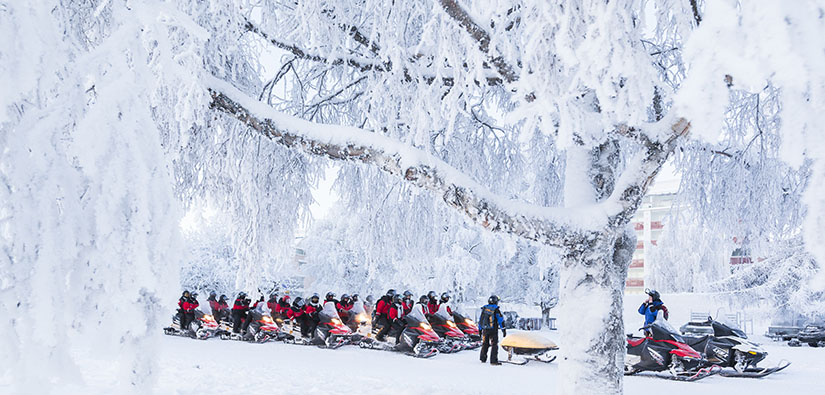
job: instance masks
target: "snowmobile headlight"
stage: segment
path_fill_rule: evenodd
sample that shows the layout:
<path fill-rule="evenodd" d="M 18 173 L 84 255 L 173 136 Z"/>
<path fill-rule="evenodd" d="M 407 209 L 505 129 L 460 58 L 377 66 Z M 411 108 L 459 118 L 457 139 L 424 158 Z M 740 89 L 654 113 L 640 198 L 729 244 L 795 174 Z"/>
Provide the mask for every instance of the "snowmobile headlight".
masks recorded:
<path fill-rule="evenodd" d="M 332 317 L 331 322 L 336 325 L 341 325 L 342 323 L 343 322 L 339 319 L 337 318 L 333 318 Z"/>
<path fill-rule="evenodd" d="M 265 316 L 263 316 L 262 321 L 264 321 L 266 323 L 270 324 L 274 323 L 274 322 L 271 317 Z"/>
<path fill-rule="evenodd" d="M 465 323 L 469 325 L 475 325 L 474 321 L 468 318 L 466 320 L 465 318 Z"/>
<path fill-rule="evenodd" d="M 430 325 L 427 323 L 422 323 L 421 322 L 420 327 L 425 330 L 430 330 L 432 329 Z"/>
<path fill-rule="evenodd" d="M 213 320 L 213 316 L 208 314 L 205 314 L 203 317 L 203 319 L 208 321 L 209 320 Z"/>
<path fill-rule="evenodd" d="M 356 320 L 361 323 L 366 323 L 367 319 L 367 318 L 366 314 L 362 313 L 360 313 L 356 315 Z"/>
<path fill-rule="evenodd" d="M 753 351 L 749 351 L 749 354 L 756 355 L 757 355 L 757 352 Z"/>

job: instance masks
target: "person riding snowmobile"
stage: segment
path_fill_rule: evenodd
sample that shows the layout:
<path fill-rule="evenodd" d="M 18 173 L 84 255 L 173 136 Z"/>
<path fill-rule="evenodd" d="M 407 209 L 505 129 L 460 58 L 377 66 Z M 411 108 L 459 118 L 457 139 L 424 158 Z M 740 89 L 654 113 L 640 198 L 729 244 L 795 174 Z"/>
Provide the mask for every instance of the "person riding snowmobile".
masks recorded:
<path fill-rule="evenodd" d="M 429 291 L 427 295 L 428 300 L 427 307 L 427 314 L 434 314 L 437 310 L 438 312 L 438 305 L 439 307 L 437 296 L 439 295 L 434 291 Z"/>
<path fill-rule="evenodd" d="M 207 300 L 208 304 L 209 304 L 212 315 L 217 321 L 219 310 L 220 310 L 218 301 L 217 300 L 217 295 L 215 291 L 211 291 Z"/>
<path fill-rule="evenodd" d="M 278 303 L 277 297 L 278 297 L 277 293 L 274 292 L 269 295 L 269 298 L 266 305 L 270 312 L 270 314 L 275 315 Z"/>
<path fill-rule="evenodd" d="M 351 298 L 348 294 L 343 294 L 340 301 L 336 305 L 336 309 L 341 319 L 345 322 L 347 322 L 349 317 L 349 312 L 353 307 L 354 303 Z"/>
<path fill-rule="evenodd" d="M 419 297 L 418 304 L 422 304 L 424 314 L 428 314 L 428 305 L 427 307 L 428 298 L 426 295 L 422 295 Z"/>
<path fill-rule="evenodd" d="M 190 308 L 190 294 L 188 290 L 184 290 L 181 297 L 179 299 L 178 305 L 179 307 L 178 312 L 180 317 L 179 322 L 181 330 L 186 330 L 189 324 L 188 317 L 188 313 L 187 313 Z"/>
<path fill-rule="evenodd" d="M 375 326 L 379 326 L 382 328 L 375 338 L 380 341 L 384 341 L 385 335 L 389 332 L 391 323 L 388 316 L 393 297 L 397 294 L 394 289 L 390 289 L 384 296 L 382 296 L 376 304 L 375 313 Z"/>
<path fill-rule="evenodd" d="M 313 294 L 309 301 L 309 303 L 304 306 L 303 310 L 301 328 L 302 336 L 306 338 L 310 337 L 315 331 L 320 320 L 319 312 L 321 311 L 320 298 L 318 294 Z"/>
<path fill-rule="evenodd" d="M 413 294 L 411 291 L 407 290 L 403 293 L 402 303 L 404 311 L 404 315 L 406 315 L 410 313 L 413 307 L 414 303 L 413 299 Z"/>
<path fill-rule="evenodd" d="M 300 318 L 303 314 L 303 310 L 305 305 L 305 301 L 301 297 L 297 297 L 293 302 L 292 305 L 284 310 L 284 314 L 286 314 L 287 318 L 291 320 L 295 320 L 300 322 L 301 318 Z"/>
<path fill-rule="evenodd" d="M 639 314 L 645 315 L 645 321 L 644 326 L 647 326 L 653 323 L 656 319 L 658 311 L 662 310 L 665 321 L 669 318 L 669 313 L 663 302 L 661 301 L 659 292 L 655 290 L 646 290 L 646 294 L 648 295 L 648 299 L 643 303 L 638 310 Z"/>
<path fill-rule="evenodd" d="M 406 322 L 403 318 L 407 315 L 402 296 L 397 294 L 393 296 L 392 303 L 388 311 L 388 319 L 390 323 L 389 327 L 397 332 L 396 343 L 399 342 L 401 334 L 406 326 Z"/>
<path fill-rule="evenodd" d="M 336 298 L 335 300 L 336 294 L 332 292 L 328 292 L 325 296 L 325 298 L 324 303 L 329 302 L 333 302 L 336 307 L 339 302 Z"/>
<path fill-rule="evenodd" d="M 243 321 L 246 315 L 248 308 L 248 302 L 245 306 L 244 302 L 246 299 L 246 292 L 240 292 L 235 300 L 232 308 L 233 330 L 234 333 L 240 333 Z"/>
<path fill-rule="evenodd" d="M 503 316 L 499 308 L 498 304 L 500 300 L 496 295 L 491 295 L 488 300 L 488 304 L 482 307 L 479 322 L 479 327 L 482 331 L 483 342 L 480 353 L 480 359 L 482 363 L 486 363 L 487 359 L 488 349 L 490 352 L 490 365 L 502 365 L 498 360 L 498 330 L 501 329 L 506 338 L 506 330 L 503 325 L 504 321 Z"/>
<path fill-rule="evenodd" d="M 220 322 L 221 320 L 225 319 L 229 320 L 229 308 L 226 295 L 221 294 L 218 300 L 218 315 L 214 317 L 216 321 Z"/>
<path fill-rule="evenodd" d="M 290 299 L 290 295 L 283 295 L 278 301 L 276 305 L 274 310 L 274 314 L 282 318 L 289 318 L 289 311 L 291 306 Z"/>
<path fill-rule="evenodd" d="M 445 292 L 441 294 L 439 306 L 443 304 L 446 304 L 446 308 L 447 312 L 451 317 L 452 315 L 452 310 L 448 303 L 451 298 L 451 295 L 447 292 Z"/>

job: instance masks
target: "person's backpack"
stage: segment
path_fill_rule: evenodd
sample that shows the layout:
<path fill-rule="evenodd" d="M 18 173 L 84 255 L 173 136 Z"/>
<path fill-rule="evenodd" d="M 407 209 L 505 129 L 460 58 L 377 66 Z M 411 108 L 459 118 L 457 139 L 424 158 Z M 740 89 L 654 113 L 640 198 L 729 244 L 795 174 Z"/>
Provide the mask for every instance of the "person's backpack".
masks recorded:
<path fill-rule="evenodd" d="M 478 324 L 481 329 L 491 329 L 495 328 L 496 319 L 495 314 L 496 306 L 486 305 L 482 309 Z"/>

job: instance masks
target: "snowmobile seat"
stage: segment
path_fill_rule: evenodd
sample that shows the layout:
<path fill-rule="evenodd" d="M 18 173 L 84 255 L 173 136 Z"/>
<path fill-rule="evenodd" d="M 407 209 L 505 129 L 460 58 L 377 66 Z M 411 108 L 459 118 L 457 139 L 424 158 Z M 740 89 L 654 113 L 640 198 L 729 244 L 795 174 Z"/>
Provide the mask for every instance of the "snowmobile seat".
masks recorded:
<path fill-rule="evenodd" d="M 646 339 L 647 338 L 632 338 L 628 337 L 627 341 L 631 347 L 635 347 L 638 346 L 643 343 Z"/>
<path fill-rule="evenodd" d="M 687 344 L 693 348 L 698 349 L 702 349 L 705 347 L 696 347 L 702 345 L 703 345 L 708 341 L 711 336 L 709 335 L 703 335 L 705 336 L 695 337 L 683 336 L 683 338 Z"/>

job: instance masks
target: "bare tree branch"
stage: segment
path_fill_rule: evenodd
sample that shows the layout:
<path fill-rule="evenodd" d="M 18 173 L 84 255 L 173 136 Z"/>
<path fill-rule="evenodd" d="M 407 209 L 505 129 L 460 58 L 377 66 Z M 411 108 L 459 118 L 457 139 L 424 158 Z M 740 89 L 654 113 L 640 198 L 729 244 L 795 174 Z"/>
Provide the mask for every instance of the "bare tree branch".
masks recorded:
<path fill-rule="evenodd" d="M 698 0 L 690 0 L 690 2 L 694 18 L 697 26 L 701 23 L 702 19 L 702 18 L 699 12 L 698 5 Z"/>

